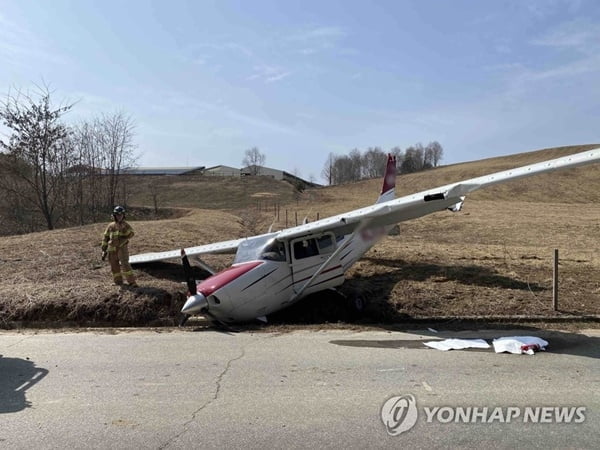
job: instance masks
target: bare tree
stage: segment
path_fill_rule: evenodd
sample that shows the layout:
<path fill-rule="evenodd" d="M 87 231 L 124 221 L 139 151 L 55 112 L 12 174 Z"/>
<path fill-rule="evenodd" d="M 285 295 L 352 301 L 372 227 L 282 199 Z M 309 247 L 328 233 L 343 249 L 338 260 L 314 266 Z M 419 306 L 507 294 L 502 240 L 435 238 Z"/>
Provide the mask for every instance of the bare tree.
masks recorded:
<path fill-rule="evenodd" d="M 423 157 L 423 170 L 427 170 L 432 168 L 434 167 L 433 162 L 433 150 L 428 146 L 424 148 Z"/>
<path fill-rule="evenodd" d="M 385 171 L 387 155 L 378 147 L 370 147 L 362 155 L 359 149 L 354 149 L 347 155 L 338 156 L 330 153 L 321 174 L 331 185 L 352 182 L 365 178 L 373 178 L 383 176 Z M 424 147 L 420 142 L 403 151 L 397 145 L 388 152 L 396 157 L 396 168 L 401 173 L 410 173 L 432 168 L 438 164 L 442 154 L 442 149 L 440 144 L 435 141 Z"/>
<path fill-rule="evenodd" d="M 108 205 L 112 205 L 116 204 L 117 193 L 121 179 L 120 175 L 122 170 L 126 167 L 135 164 L 135 160 L 133 138 L 134 125 L 132 119 L 120 111 L 111 115 L 103 115 L 97 122 L 96 126 L 99 131 L 99 143 L 105 163 L 104 169 L 108 180 Z"/>
<path fill-rule="evenodd" d="M 428 144 L 427 148 L 431 155 L 431 162 L 433 166 L 434 167 L 438 167 L 439 163 L 443 157 L 443 149 L 441 145 L 438 141 L 433 141 Z"/>
<path fill-rule="evenodd" d="M 334 167 L 336 158 L 336 155 L 330 152 L 321 173 L 323 178 L 326 180 L 328 185 L 334 185 Z"/>
<path fill-rule="evenodd" d="M 345 183 L 350 181 L 351 165 L 351 161 L 347 155 L 336 156 L 333 164 L 331 178 L 332 176 L 332 184 L 336 185 Z"/>
<path fill-rule="evenodd" d="M 425 149 L 421 143 L 418 143 L 413 146 L 407 148 L 405 152 L 403 161 L 401 165 L 401 173 L 411 173 L 421 171 L 427 168 L 431 168 L 426 166 L 425 153 Z"/>
<path fill-rule="evenodd" d="M 245 151 L 245 155 L 242 161 L 242 164 L 250 169 L 252 175 L 259 175 L 262 166 L 264 166 L 266 160 L 266 156 L 262 153 L 261 153 L 257 147 L 254 147 Z"/>
<path fill-rule="evenodd" d="M 103 168 L 105 164 L 104 157 L 101 152 L 99 121 L 84 122 L 75 127 L 73 139 L 73 144 L 75 148 L 76 162 L 71 172 L 76 181 L 75 207 L 77 207 L 79 224 L 85 224 L 87 220 L 97 221 L 99 217 L 106 215 L 108 192 L 105 186 L 105 178 L 103 174 Z"/>
<path fill-rule="evenodd" d="M 71 174 L 76 183 L 74 198 L 74 203 L 78 211 L 78 222 L 83 223 L 89 220 L 95 221 L 101 217 L 117 203 L 127 202 L 127 191 L 122 171 L 126 167 L 135 164 L 136 157 L 134 153 L 133 134 L 134 125 L 130 117 L 121 112 L 103 116 L 84 122 L 75 127 L 73 135 L 73 146 L 75 150 L 76 161 Z"/>
<path fill-rule="evenodd" d="M 371 147 L 363 154 L 362 159 L 362 173 L 364 177 L 369 178 L 374 178 L 383 176 L 385 171 L 386 163 L 386 154 L 378 147 Z"/>
<path fill-rule="evenodd" d="M 396 146 L 391 149 L 390 150 L 389 154 L 390 153 L 395 157 L 396 161 L 396 168 L 400 170 L 402 163 L 404 159 L 404 153 L 402 149 L 398 146 Z"/>
<path fill-rule="evenodd" d="M 44 86 L 33 96 L 19 91 L 15 94 L 8 93 L 0 107 L 0 118 L 5 126 L 12 132 L 7 141 L 0 139 L 0 148 L 8 154 L 2 159 L 3 171 L 7 176 L 0 182 L 5 190 L 20 198 L 26 203 L 34 207 L 43 215 L 48 229 L 54 229 L 58 213 L 57 207 L 64 196 L 67 188 L 65 179 L 66 169 L 71 164 L 71 149 L 69 143 L 69 129 L 60 120 L 63 115 L 71 109 L 73 105 L 52 106 L 48 87 Z"/>
<path fill-rule="evenodd" d="M 355 149 L 351 150 L 349 154 L 350 162 L 351 162 L 350 167 L 351 172 L 350 173 L 350 181 L 357 181 L 361 179 L 362 171 L 362 155 L 359 149 Z"/>

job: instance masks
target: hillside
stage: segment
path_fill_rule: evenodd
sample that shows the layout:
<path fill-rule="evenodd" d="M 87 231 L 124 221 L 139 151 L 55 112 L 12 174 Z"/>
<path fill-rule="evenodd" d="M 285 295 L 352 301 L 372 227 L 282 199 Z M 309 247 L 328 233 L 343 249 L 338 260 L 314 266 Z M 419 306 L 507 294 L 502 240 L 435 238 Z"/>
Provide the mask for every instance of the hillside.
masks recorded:
<path fill-rule="evenodd" d="M 130 176 L 126 177 L 128 196 L 128 204 L 154 206 L 153 192 L 156 196 L 158 207 L 175 207 L 229 210 L 237 210 L 255 206 L 262 201 L 269 200 L 270 205 L 275 202 L 282 204 L 291 203 L 295 197 L 295 190 L 292 184 L 267 177 L 227 177 L 192 175 L 181 176 Z"/>
<path fill-rule="evenodd" d="M 231 211 L 238 211 L 249 208 L 254 209 L 258 203 L 269 205 L 276 203 L 286 207 L 290 212 L 298 212 L 301 217 L 308 216 L 314 220 L 317 212 L 323 217 L 367 205 L 374 202 L 381 188 L 381 179 L 375 179 L 339 186 L 309 189 L 299 196 L 291 184 L 264 177 L 233 178 L 193 176 L 136 176 L 127 180 L 128 204 L 153 206 L 152 191 L 157 193 L 159 207 L 172 207 L 217 209 Z M 522 201 L 580 203 L 594 203 L 600 201 L 600 191 L 588 188 L 600 179 L 600 166 L 591 166 L 582 171 L 562 171 L 504 184 L 473 193 L 468 199 L 474 200 L 509 199 L 517 198 Z M 599 145 L 586 145 L 556 148 L 439 167 L 432 170 L 399 176 L 397 180 L 396 195 L 400 196 L 446 184 L 495 172 L 580 152 Z M 579 181 L 573 183 L 575 175 Z"/>
<path fill-rule="evenodd" d="M 366 319 L 373 322 L 393 322 L 408 317 L 537 314 L 551 315 L 552 250 L 559 247 L 561 258 L 560 314 L 600 314 L 600 164 L 531 178 L 478 192 L 468 198 L 461 213 L 442 212 L 400 225 L 399 234 L 385 239 L 352 268 L 342 290 L 362 292 L 370 301 Z M 76 324 L 153 325 L 176 317 L 184 299 L 180 264 L 161 263 L 138 270 L 140 288 L 120 289 L 112 285 L 108 266 L 100 260 L 99 242 L 106 223 L 75 228 L 0 238 L 0 279 L 0 319 L 5 326 L 18 322 L 55 321 Z M 281 203 L 280 220 L 275 226 L 284 227 L 283 211 L 288 210 L 288 217 L 323 217 L 372 203 L 379 193 L 381 180 L 370 180 L 354 184 L 306 191 L 301 198 L 295 198 L 290 185 L 263 184 L 225 192 L 233 183 L 212 185 L 174 179 L 160 180 L 161 206 L 188 208 L 183 216 L 162 221 L 130 220 L 137 234 L 130 245 L 131 253 L 171 249 L 243 236 L 255 228 L 264 231 L 275 219 L 274 210 L 256 212 L 256 198 L 279 198 Z M 442 167 L 426 172 L 399 177 L 397 190 L 400 195 L 472 177 L 581 151 L 591 145 L 547 150 Z M 336 320 L 324 313 L 313 318 L 315 300 L 308 300 L 287 314 L 283 320 Z M 141 183 L 131 194 L 131 204 L 151 206 Z M 230 257 L 205 258 L 210 264 L 225 267 Z M 213 201 L 225 210 L 196 208 L 212 205 Z M 320 297 L 319 301 L 328 305 L 333 299 Z"/>

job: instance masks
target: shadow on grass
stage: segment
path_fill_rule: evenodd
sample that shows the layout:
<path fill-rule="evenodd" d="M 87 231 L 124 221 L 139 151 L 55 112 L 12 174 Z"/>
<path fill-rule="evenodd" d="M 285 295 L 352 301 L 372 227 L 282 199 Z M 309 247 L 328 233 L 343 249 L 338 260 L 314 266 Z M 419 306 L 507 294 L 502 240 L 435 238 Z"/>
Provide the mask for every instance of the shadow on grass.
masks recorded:
<path fill-rule="evenodd" d="M 409 315 L 398 311 L 387 300 L 398 282 L 405 280 L 424 282 L 433 279 L 439 283 L 452 281 L 467 285 L 474 285 L 484 287 L 539 292 L 547 289 L 539 285 L 528 283 L 509 277 L 500 275 L 492 269 L 478 266 L 451 266 L 427 263 L 410 263 L 405 261 L 376 258 L 363 258 L 377 265 L 395 269 L 384 273 L 365 276 L 355 276 L 339 288 L 340 293 L 330 290 L 316 293 L 283 310 L 269 316 L 269 320 L 276 323 L 305 324 L 314 324 L 336 322 L 357 322 L 395 323 L 414 319 Z M 360 317 L 348 308 L 348 299 L 360 294 L 366 301 L 367 305 Z"/>
<path fill-rule="evenodd" d="M 446 265 L 427 263 L 420 263 L 408 262 L 398 259 L 389 259 L 366 257 L 361 260 L 370 262 L 376 265 L 398 269 L 394 271 L 380 276 L 369 277 L 377 280 L 384 277 L 390 277 L 395 280 L 404 279 L 416 281 L 425 281 L 435 277 L 438 282 L 454 281 L 466 285 L 475 285 L 483 287 L 492 287 L 539 292 L 547 289 L 535 283 L 524 282 L 513 278 L 501 275 L 496 271 L 487 267 L 472 265 Z"/>
<path fill-rule="evenodd" d="M 133 267 L 136 270 L 142 271 L 154 278 L 164 279 L 177 282 L 185 282 L 186 278 L 184 273 L 182 264 L 179 262 L 168 262 L 158 261 L 149 263 L 137 264 Z M 192 264 L 192 273 L 196 280 L 201 280 L 210 276 L 210 273 L 197 266 Z"/>

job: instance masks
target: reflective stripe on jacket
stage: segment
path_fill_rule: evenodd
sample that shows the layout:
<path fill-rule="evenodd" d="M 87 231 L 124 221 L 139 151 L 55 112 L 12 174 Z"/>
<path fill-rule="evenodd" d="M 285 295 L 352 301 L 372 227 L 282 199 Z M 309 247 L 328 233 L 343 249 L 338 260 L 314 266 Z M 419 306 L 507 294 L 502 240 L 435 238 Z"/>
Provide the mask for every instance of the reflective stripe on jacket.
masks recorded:
<path fill-rule="evenodd" d="M 103 251 L 116 251 L 117 248 L 127 245 L 130 238 L 134 236 L 134 232 L 131 226 L 124 220 L 120 222 L 113 222 L 108 225 L 103 235 L 102 248 Z"/>

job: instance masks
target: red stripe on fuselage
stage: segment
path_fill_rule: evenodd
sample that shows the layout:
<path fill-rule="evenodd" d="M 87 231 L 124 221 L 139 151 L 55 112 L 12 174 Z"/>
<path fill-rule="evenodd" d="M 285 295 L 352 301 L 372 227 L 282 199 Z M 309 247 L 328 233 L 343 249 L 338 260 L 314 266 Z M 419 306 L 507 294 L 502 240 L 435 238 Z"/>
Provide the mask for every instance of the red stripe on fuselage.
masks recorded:
<path fill-rule="evenodd" d="M 197 290 L 206 297 L 212 294 L 219 289 L 263 263 L 262 260 L 234 265 L 208 278 L 197 285 Z"/>

